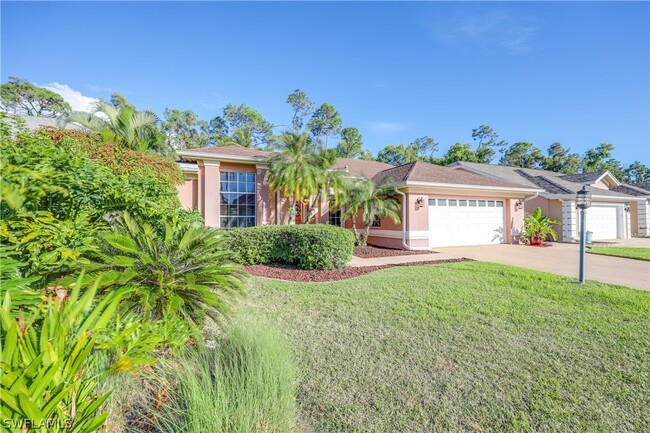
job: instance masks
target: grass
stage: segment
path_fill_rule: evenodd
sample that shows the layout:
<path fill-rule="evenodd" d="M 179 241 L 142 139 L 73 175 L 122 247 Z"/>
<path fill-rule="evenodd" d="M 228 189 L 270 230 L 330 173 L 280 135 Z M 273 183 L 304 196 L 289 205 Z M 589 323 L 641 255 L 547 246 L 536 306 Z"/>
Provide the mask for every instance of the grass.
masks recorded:
<path fill-rule="evenodd" d="M 248 304 L 237 313 L 243 318 L 264 316 L 287 336 L 299 379 L 298 402 L 305 431 L 330 432 L 447 431 L 494 432 L 511 431 L 534 432 L 619 432 L 648 431 L 650 424 L 650 300 L 650 293 L 593 282 L 580 286 L 568 278 L 496 264 L 474 262 L 468 263 L 391 268 L 349 280 L 326 283 L 291 283 L 258 278 L 251 279 Z"/>
<path fill-rule="evenodd" d="M 589 253 L 605 255 L 619 257 L 636 259 L 650 261 L 650 248 L 619 247 L 613 246 L 614 247 L 602 246 L 592 246 L 587 249 Z"/>
<path fill-rule="evenodd" d="M 293 430 L 296 412 L 295 403 L 295 381 L 288 349 L 282 337 L 270 329 L 267 324 L 254 320 L 233 323 L 226 335 L 216 348 L 195 352 L 177 362 L 170 363 L 164 368 L 169 382 L 174 384 L 167 413 L 158 421 L 160 433 L 206 433 L 287 432 Z"/>

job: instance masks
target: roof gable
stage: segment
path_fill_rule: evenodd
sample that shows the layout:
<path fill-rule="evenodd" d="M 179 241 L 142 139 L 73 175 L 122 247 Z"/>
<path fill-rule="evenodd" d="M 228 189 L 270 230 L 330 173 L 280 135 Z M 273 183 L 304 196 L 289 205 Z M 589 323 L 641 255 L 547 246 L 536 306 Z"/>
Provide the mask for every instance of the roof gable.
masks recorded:
<path fill-rule="evenodd" d="M 606 181 L 611 185 L 612 183 L 614 187 L 620 185 L 620 182 L 608 171 L 600 171 L 596 172 L 583 173 L 570 175 L 565 175 L 559 176 L 568 181 L 573 182 L 592 185 L 597 183 L 605 178 L 609 179 Z"/>

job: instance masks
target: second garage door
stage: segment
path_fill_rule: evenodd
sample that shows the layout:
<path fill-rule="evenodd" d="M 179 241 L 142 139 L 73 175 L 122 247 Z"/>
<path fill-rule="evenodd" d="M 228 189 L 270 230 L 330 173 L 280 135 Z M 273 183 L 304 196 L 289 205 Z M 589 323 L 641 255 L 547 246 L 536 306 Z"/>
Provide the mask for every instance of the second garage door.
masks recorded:
<path fill-rule="evenodd" d="M 447 199 L 429 199 L 429 219 L 430 247 L 474 245 L 496 244 L 504 242 L 504 223 L 505 219 L 504 202 L 499 200 Z"/>
<path fill-rule="evenodd" d="M 587 208 L 586 226 L 586 230 L 593 232 L 592 239 L 597 240 L 616 239 L 618 232 L 617 225 L 619 208 L 615 206 L 594 206 L 588 209 Z"/>

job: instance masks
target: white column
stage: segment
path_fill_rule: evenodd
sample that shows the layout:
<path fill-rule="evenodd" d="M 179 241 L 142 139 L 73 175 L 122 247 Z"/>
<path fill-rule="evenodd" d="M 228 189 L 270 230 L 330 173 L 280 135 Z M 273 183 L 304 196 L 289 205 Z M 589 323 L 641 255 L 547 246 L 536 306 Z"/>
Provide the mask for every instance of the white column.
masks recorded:
<path fill-rule="evenodd" d="M 638 210 L 637 215 L 638 231 L 638 235 L 642 236 L 646 236 L 650 235 L 650 207 L 648 199 L 645 199 L 637 201 L 637 208 Z"/>
<path fill-rule="evenodd" d="M 562 241 L 567 242 L 572 242 L 577 240 L 578 232 L 577 223 L 578 225 L 577 216 L 577 210 L 576 206 L 575 201 L 566 201 L 562 203 Z"/>

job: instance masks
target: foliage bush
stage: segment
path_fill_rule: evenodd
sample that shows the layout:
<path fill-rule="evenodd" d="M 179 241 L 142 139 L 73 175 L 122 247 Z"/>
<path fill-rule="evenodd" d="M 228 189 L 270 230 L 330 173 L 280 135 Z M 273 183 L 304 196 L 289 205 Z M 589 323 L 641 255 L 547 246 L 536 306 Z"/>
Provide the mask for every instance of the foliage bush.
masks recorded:
<path fill-rule="evenodd" d="M 542 211 L 541 208 L 536 208 L 532 214 L 527 213 L 524 217 L 523 237 L 527 240 L 528 243 L 533 244 L 536 242 L 542 242 L 549 237 L 553 240 L 557 240 L 557 234 L 551 226 L 560 224 L 560 221 L 554 220 L 542 215 Z"/>
<path fill-rule="evenodd" d="M 128 175 L 134 170 L 142 170 L 149 171 L 149 174 L 164 180 L 169 180 L 175 184 L 180 184 L 183 180 L 183 175 L 177 164 L 172 159 L 153 154 L 134 150 L 112 143 L 102 142 L 101 137 L 96 133 L 48 127 L 43 127 L 37 132 L 46 134 L 49 139 L 55 143 L 61 145 L 68 139 L 76 140 L 90 158 L 99 162 L 113 171 L 116 175 Z"/>
<path fill-rule="evenodd" d="M 40 432 L 53 431 L 60 427 L 66 431 L 93 432 L 103 424 L 108 414 L 95 414 L 109 395 L 97 395 L 95 381 L 86 370 L 97 337 L 107 325 L 118 306 L 120 299 L 119 293 L 114 293 L 95 304 L 94 299 L 95 291 L 92 287 L 81 294 L 81 284 L 76 284 L 68 297 L 67 289 L 58 286 L 55 296 L 47 300 L 45 309 L 36 314 L 18 318 L 14 315 L 10 294 L 6 292 L 0 312 L 1 354 L 2 359 L 0 389 L 1 410 L 3 421 L 10 424 L 17 431 L 33 431 Z"/>
<path fill-rule="evenodd" d="M 346 266 L 352 256 L 355 240 L 352 233 L 342 228 L 328 225 L 274 225 L 270 226 L 258 226 L 228 231 L 226 235 L 235 260 L 245 265 L 282 262 L 294 265 L 302 269 L 337 269 Z"/>
<path fill-rule="evenodd" d="M 166 172 L 151 162 L 151 156 L 145 155 L 137 159 L 143 164 L 140 169 L 124 169 L 125 161 L 119 158 L 113 166 L 103 158 L 92 158 L 86 146 L 99 146 L 89 134 L 76 132 L 69 137 L 66 132 L 52 137 L 52 131 L 44 130 L 34 133 L 22 129 L 16 116 L 8 120 L 0 114 L 0 243 L 11 249 L 22 266 L 21 271 L 24 276 L 41 275 L 43 283 L 70 273 L 82 262 L 82 257 L 96 249 L 95 238 L 100 231 L 109 229 L 102 217 L 108 212 L 123 209 L 147 218 L 158 219 L 171 214 L 185 213 L 191 220 L 196 217 L 180 209 L 173 178 L 168 177 Z"/>

